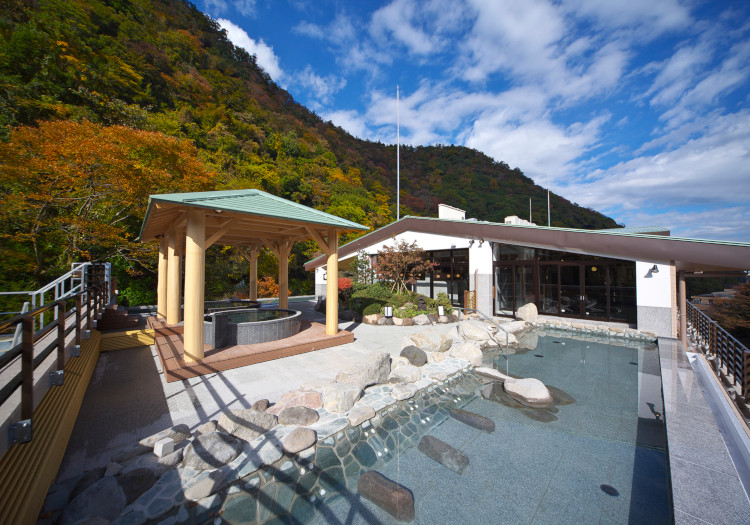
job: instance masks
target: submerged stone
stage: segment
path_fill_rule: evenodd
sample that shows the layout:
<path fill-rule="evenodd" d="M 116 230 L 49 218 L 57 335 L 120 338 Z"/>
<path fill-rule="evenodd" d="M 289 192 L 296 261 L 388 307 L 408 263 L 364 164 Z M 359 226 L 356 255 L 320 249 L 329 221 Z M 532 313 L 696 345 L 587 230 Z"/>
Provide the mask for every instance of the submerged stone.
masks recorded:
<path fill-rule="evenodd" d="M 387 512 L 398 520 L 408 522 L 413 521 L 415 514 L 413 493 L 405 487 L 390 480 L 381 474 L 375 471 L 368 471 L 361 476 L 358 485 L 358 492 L 365 498 L 369 500 Z"/>
<path fill-rule="evenodd" d="M 424 435 L 420 441 L 418 446 L 418 450 L 432 459 L 460 475 L 469 463 L 469 458 L 464 454 L 458 450 L 444 442 L 430 435 Z"/>
<path fill-rule="evenodd" d="M 459 409 L 450 410 L 451 417 L 468 425 L 483 431 L 491 433 L 495 431 L 495 421 L 475 413 Z"/>
<path fill-rule="evenodd" d="M 564 406 L 572 404 L 576 402 L 576 399 L 572 396 L 564 391 L 556 387 L 548 385 L 547 387 L 551 395 L 553 400 L 556 405 Z"/>
<path fill-rule="evenodd" d="M 550 393 L 550 392 L 542 382 L 534 378 L 526 378 L 504 383 L 504 388 L 507 393 L 522 403 L 532 407 L 544 408 L 555 404 Z"/>

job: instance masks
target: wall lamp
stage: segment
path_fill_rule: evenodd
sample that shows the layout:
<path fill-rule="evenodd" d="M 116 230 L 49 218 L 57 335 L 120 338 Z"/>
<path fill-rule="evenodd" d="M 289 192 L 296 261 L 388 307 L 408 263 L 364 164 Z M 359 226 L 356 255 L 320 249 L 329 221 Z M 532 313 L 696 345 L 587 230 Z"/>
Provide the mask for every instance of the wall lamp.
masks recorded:
<path fill-rule="evenodd" d="M 482 247 L 483 243 L 485 242 L 484 239 L 480 239 L 479 246 L 480 247 Z"/>
<path fill-rule="evenodd" d="M 657 265 L 655 264 L 651 269 L 651 273 L 659 273 L 659 270 Z"/>
<path fill-rule="evenodd" d="M 469 247 L 473 246 L 473 245 L 475 241 L 474 239 L 473 239 L 469 241 Z"/>

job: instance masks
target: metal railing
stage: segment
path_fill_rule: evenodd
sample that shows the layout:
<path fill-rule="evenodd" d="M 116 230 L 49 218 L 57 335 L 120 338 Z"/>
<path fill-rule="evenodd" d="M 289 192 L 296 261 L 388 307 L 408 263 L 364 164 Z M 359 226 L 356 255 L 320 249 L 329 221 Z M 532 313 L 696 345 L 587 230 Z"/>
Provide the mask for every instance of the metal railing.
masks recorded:
<path fill-rule="evenodd" d="M 0 332 L 21 327 L 21 341 L 0 356 L 0 407 L 20 390 L 20 420 L 9 424 L 9 444 L 31 441 L 32 437 L 32 421 L 35 405 L 34 392 L 35 372 L 56 350 L 56 359 L 49 374 L 49 388 L 63 385 L 67 351 L 69 358 L 80 356 L 81 341 L 89 336 L 93 321 L 98 319 L 109 302 L 113 290 L 105 279 L 104 269 L 95 267 L 89 268 L 91 275 L 98 277 L 95 283 L 74 293 L 67 291 L 64 298 L 60 298 L 0 323 Z M 53 316 L 52 322 L 45 324 L 41 321 L 45 314 Z M 66 343 L 67 337 L 74 332 L 70 346 Z M 76 305 L 69 310 L 69 303 Z"/>
<path fill-rule="evenodd" d="M 750 388 L 750 350 L 705 314 L 688 302 L 686 316 L 688 335 L 695 346 L 711 360 L 715 362 L 715 370 L 722 375 L 725 382 L 729 382 L 736 392 L 747 399 Z"/>
<path fill-rule="evenodd" d="M 35 310 L 42 305 L 46 304 L 47 297 L 54 293 L 54 300 L 67 298 L 86 289 L 91 283 L 103 281 L 111 285 L 111 263 L 78 262 L 71 264 L 71 270 L 50 283 L 35 291 L 20 291 L 0 292 L 0 296 L 25 295 L 29 297 L 31 310 Z M 19 314 L 24 313 L 23 309 L 19 311 L 0 312 L 4 314 Z M 44 326 L 44 314 L 40 314 L 39 326 Z"/>

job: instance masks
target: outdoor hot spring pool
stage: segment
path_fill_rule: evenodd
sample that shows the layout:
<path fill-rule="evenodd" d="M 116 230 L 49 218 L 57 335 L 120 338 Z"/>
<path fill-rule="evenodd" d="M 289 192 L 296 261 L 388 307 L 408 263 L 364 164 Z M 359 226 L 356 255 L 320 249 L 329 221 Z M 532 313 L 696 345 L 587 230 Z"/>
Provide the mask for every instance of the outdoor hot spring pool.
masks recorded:
<path fill-rule="evenodd" d="M 239 516 L 259 524 L 276 518 L 295 523 L 395 523 L 394 518 L 356 493 L 360 472 L 374 469 L 411 490 L 415 503 L 415 523 L 506 523 L 510 524 L 671 523 L 672 515 L 668 477 L 662 398 L 657 346 L 651 343 L 573 339 L 553 332 L 540 332 L 521 337 L 521 350 L 508 356 L 487 352 L 485 363 L 511 375 L 537 378 L 552 388 L 556 403 L 552 409 L 527 408 L 507 396 L 497 384 L 485 384 L 472 372 L 463 373 L 379 412 L 375 418 L 359 427 L 350 427 L 319 442 L 313 459 L 293 462 L 287 458 L 253 476 L 226 506 L 223 518 L 231 523 Z M 424 434 L 438 438 L 467 455 L 470 462 L 460 475 L 431 459 L 416 448 Z M 461 408 L 494 420 L 495 432 L 487 433 L 464 424 L 449 416 L 450 409 Z"/>

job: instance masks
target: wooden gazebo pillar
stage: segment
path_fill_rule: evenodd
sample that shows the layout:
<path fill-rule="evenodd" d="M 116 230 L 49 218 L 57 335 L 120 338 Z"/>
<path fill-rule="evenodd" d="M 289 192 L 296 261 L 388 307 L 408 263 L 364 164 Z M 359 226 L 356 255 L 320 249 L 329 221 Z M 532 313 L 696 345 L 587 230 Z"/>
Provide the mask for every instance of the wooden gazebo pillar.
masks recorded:
<path fill-rule="evenodd" d="M 168 326 L 178 324 L 181 320 L 181 261 L 180 261 L 182 246 L 181 231 L 180 233 L 174 224 L 171 224 L 167 232 L 167 294 L 166 317 Z"/>
<path fill-rule="evenodd" d="M 277 254 L 279 265 L 279 308 L 284 309 L 288 308 L 288 284 L 289 280 L 288 271 L 288 262 L 293 243 L 289 240 L 279 241 Z"/>
<path fill-rule="evenodd" d="M 257 279 L 258 257 L 262 247 L 259 245 L 252 245 L 247 249 L 238 245 L 236 248 L 239 252 L 249 263 L 248 279 L 249 281 L 249 300 L 253 301 L 257 301 Z"/>
<path fill-rule="evenodd" d="M 336 335 L 338 332 L 338 234 L 335 229 L 331 228 L 328 235 L 327 242 L 327 268 L 326 309 L 326 335 Z"/>
<path fill-rule="evenodd" d="M 187 223 L 185 261 L 185 300 L 184 345 L 185 359 L 189 361 L 197 361 L 204 358 L 204 327 L 203 323 L 204 311 L 205 258 L 206 236 L 206 222 L 205 211 L 201 209 L 189 209 L 187 216 Z"/>
<path fill-rule="evenodd" d="M 157 286 L 157 317 L 161 319 L 166 319 L 167 315 L 167 286 L 168 264 L 168 240 L 166 235 L 162 235 L 159 239 L 159 256 L 158 263 Z"/>

